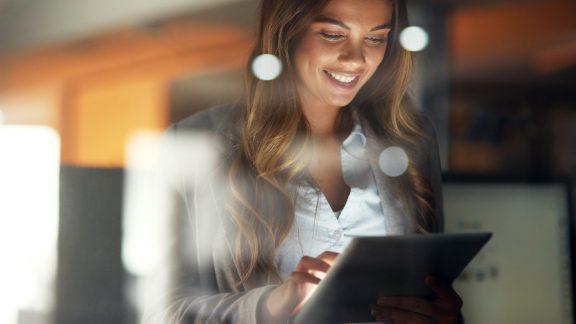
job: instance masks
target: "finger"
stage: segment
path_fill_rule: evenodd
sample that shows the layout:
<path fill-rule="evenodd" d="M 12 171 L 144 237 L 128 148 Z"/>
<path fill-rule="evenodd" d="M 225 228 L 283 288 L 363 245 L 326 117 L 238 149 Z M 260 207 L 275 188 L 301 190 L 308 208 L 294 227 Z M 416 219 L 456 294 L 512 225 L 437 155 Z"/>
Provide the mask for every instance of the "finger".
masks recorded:
<path fill-rule="evenodd" d="M 325 251 L 317 257 L 319 259 L 329 264 L 330 266 L 333 265 L 336 259 L 339 255 L 339 253 L 329 251 Z"/>
<path fill-rule="evenodd" d="M 330 264 L 320 259 L 307 256 L 303 256 L 300 260 L 296 268 L 296 272 L 305 272 L 309 273 L 314 272 L 319 272 L 323 273 L 327 272 L 330 267 Z"/>
<path fill-rule="evenodd" d="M 293 282 L 294 285 L 291 287 L 294 289 L 299 301 L 296 305 L 293 312 L 296 313 L 300 311 L 300 310 L 313 293 L 317 287 L 320 279 L 311 274 L 303 272 L 293 272 L 290 277 L 289 280 Z"/>
<path fill-rule="evenodd" d="M 459 309 L 463 306 L 463 302 L 461 298 L 453 288 L 453 287 L 444 280 L 432 275 L 428 275 L 425 280 L 426 284 L 432 288 L 438 296 L 438 301 L 442 303 L 448 304 L 453 307 Z"/>
<path fill-rule="evenodd" d="M 308 284 L 306 283 L 317 285 L 321 280 L 321 279 L 309 273 L 303 272 L 293 272 L 290 277 L 291 280 L 298 284 Z"/>
<path fill-rule="evenodd" d="M 455 300 L 461 302 L 461 298 L 453 288 L 451 284 L 442 279 L 432 275 L 428 275 L 425 280 L 426 284 L 432 288 L 437 294 L 440 299 Z"/>
<path fill-rule="evenodd" d="M 424 315 L 426 316 L 433 317 L 435 313 L 435 306 L 433 302 L 424 299 L 412 297 L 379 297 L 377 300 L 377 306 L 387 307 L 391 307 L 399 309 L 406 310 Z"/>
<path fill-rule="evenodd" d="M 377 321 L 381 321 L 395 323 L 427 324 L 432 324 L 433 322 L 431 318 L 420 314 L 401 309 L 397 309 L 392 307 L 387 307 L 373 306 L 371 313 Z"/>

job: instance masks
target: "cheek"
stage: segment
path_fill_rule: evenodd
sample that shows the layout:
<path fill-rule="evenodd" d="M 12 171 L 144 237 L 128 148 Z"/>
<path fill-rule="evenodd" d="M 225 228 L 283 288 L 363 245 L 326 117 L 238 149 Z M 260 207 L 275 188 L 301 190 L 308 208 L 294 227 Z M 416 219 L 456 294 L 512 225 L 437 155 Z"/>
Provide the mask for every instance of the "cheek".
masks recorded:
<path fill-rule="evenodd" d="M 305 74 L 311 64 L 312 53 L 313 49 L 310 45 L 306 40 L 302 40 L 302 41 L 297 48 L 294 54 L 294 64 L 298 73 L 301 78 L 305 77 L 304 73 Z"/>
<path fill-rule="evenodd" d="M 381 51 L 376 51 L 370 54 L 369 58 L 367 58 L 367 62 L 372 75 L 373 72 L 374 73 L 383 60 L 385 55 L 385 50 L 379 50 Z"/>
<path fill-rule="evenodd" d="M 323 44 L 313 37 L 305 37 L 299 45 L 295 53 L 295 64 L 300 69 L 313 70 L 317 70 L 330 61 L 334 55 L 335 49 Z"/>

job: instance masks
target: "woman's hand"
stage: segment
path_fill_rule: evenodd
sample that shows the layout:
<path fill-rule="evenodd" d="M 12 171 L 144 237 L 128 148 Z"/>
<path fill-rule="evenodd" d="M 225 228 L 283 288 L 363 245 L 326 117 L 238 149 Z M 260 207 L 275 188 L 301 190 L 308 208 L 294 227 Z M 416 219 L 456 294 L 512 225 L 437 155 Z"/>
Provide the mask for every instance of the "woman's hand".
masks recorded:
<path fill-rule="evenodd" d="M 433 300 L 429 300 L 411 297 L 380 297 L 372 308 L 372 315 L 379 321 L 383 321 L 386 323 L 412 323 L 417 324 L 421 323 L 432 324 L 453 324 L 457 323 L 460 310 L 463 304 L 462 300 L 450 285 L 435 277 L 431 276 L 427 276 L 425 282 L 437 293 L 437 299 Z"/>
<path fill-rule="evenodd" d="M 299 262 L 296 269 L 284 283 L 273 290 L 268 296 L 264 303 L 269 323 L 286 323 L 292 314 L 298 312 L 331 266 L 339 253 L 329 252 L 325 252 L 315 258 L 307 256 L 302 257 Z"/>

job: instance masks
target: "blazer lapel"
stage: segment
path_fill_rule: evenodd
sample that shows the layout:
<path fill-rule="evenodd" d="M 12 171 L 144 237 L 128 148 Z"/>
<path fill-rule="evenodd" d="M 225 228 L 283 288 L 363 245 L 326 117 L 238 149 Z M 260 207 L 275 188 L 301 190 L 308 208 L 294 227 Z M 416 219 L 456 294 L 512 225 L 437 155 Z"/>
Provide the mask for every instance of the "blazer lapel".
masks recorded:
<path fill-rule="evenodd" d="M 386 139 L 378 137 L 366 121 L 360 118 L 366 137 L 369 162 L 374 175 L 376 184 L 381 201 L 382 208 L 385 218 L 387 229 L 390 235 L 401 235 L 413 232 L 410 225 L 409 216 L 405 213 L 400 200 L 396 197 L 391 189 L 392 184 L 389 177 L 382 172 L 379 165 L 379 156 L 384 149 L 390 145 Z"/>

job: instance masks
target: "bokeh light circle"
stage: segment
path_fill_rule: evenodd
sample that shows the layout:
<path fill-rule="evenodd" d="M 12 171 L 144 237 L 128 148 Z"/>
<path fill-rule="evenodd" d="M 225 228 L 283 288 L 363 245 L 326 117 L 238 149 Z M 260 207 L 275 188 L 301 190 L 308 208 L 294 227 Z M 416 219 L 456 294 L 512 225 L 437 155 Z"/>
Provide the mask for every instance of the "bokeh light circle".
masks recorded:
<path fill-rule="evenodd" d="M 400 43 L 402 47 L 409 51 L 413 52 L 417 52 L 422 50 L 426 48 L 429 42 L 429 37 L 427 32 L 423 28 L 416 26 L 410 26 L 401 31 L 400 36 Z"/>
<path fill-rule="evenodd" d="M 387 175 L 392 177 L 396 177 L 401 175 L 405 173 L 408 167 L 409 162 L 408 157 L 406 153 L 402 148 L 395 146 L 391 146 L 382 151 L 379 157 L 379 166 L 382 172 Z"/>
<path fill-rule="evenodd" d="M 276 56 L 269 54 L 263 54 L 256 57 L 253 61 L 251 66 L 254 76 L 261 80 L 269 81 L 277 78 L 281 74 L 282 70 L 282 64 L 280 60 Z"/>

